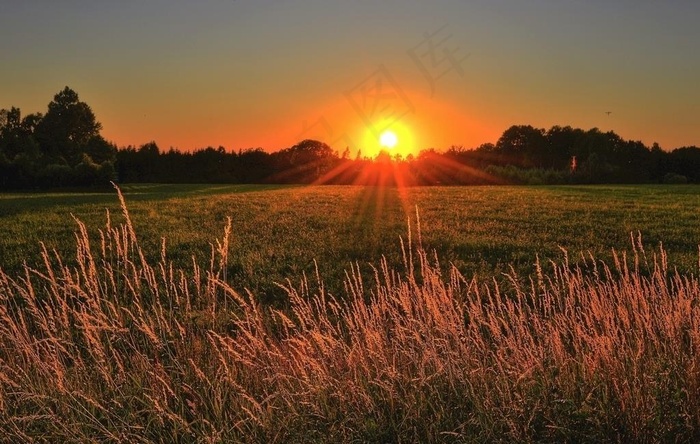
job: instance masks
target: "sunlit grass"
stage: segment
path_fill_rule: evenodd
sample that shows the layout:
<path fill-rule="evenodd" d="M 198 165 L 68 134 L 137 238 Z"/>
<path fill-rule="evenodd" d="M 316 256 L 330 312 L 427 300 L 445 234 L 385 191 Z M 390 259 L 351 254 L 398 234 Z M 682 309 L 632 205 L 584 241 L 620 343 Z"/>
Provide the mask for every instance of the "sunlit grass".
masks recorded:
<path fill-rule="evenodd" d="M 151 252 L 142 248 L 143 235 L 122 205 L 91 239 L 87 225 L 77 221 L 75 261 L 64 261 L 61 255 L 45 250 L 42 261 L 13 274 L 0 273 L 0 436 L 11 442 L 474 442 L 510 441 L 639 442 L 698 441 L 700 428 L 700 283 L 694 273 L 674 271 L 663 248 L 646 248 L 636 236 L 629 244 L 629 254 L 614 253 L 608 266 L 591 256 L 575 265 L 564 251 L 554 264 L 536 261 L 531 279 L 511 271 L 504 284 L 482 283 L 443 263 L 426 245 L 431 226 L 418 227 L 416 216 L 397 247 L 400 252 L 397 268 L 381 259 L 364 279 L 359 266 L 347 267 L 342 292 L 329 292 L 322 276 L 316 273 L 281 283 L 290 305 L 282 310 L 262 305 L 258 295 L 235 288 L 228 266 L 237 252 L 228 242 L 237 236 L 225 219 L 221 224 L 219 240 L 213 239 L 210 258 L 181 271 L 168 258 L 167 243 Z"/>
<path fill-rule="evenodd" d="M 640 232 L 651 246 L 663 241 L 674 264 L 688 271 L 697 265 L 697 246 L 700 241 L 700 189 L 696 186 L 502 187 L 444 187 L 398 188 L 334 186 L 302 187 L 171 185 L 137 185 L 125 189 L 135 227 L 151 260 L 157 260 L 162 237 L 167 237 L 169 256 L 178 267 L 189 267 L 193 254 L 201 264 L 208 260 L 211 240 L 231 216 L 232 220 L 231 254 L 228 273 L 233 283 L 271 300 L 285 300 L 285 292 L 272 283 L 314 271 L 315 258 L 330 290 L 341 293 L 345 269 L 357 262 L 366 276 L 371 272 L 368 263 L 377 263 L 384 255 L 392 267 L 401 266 L 401 254 L 395 240 L 405 234 L 406 220 L 414 214 L 416 205 L 429 228 L 423 234 L 427 244 L 436 249 L 446 268 L 452 263 L 466 276 L 476 275 L 482 280 L 498 279 L 513 266 L 522 276 L 533 272 L 536 254 L 545 262 L 560 258 L 560 246 L 573 252 L 572 261 L 577 262 L 579 252 L 592 252 L 597 258 L 611 260 L 610 249 L 629 250 L 629 234 Z M 121 213 L 113 193 L 58 195 L 47 193 L 36 196 L 24 194 L 0 195 L 0 267 L 9 272 L 20 272 L 24 261 L 33 264 L 41 260 L 39 242 L 63 252 L 67 260 L 72 259 L 73 229 L 71 214 L 85 222 L 92 236 L 103 223 L 105 209 L 109 209 L 117 223 Z"/>

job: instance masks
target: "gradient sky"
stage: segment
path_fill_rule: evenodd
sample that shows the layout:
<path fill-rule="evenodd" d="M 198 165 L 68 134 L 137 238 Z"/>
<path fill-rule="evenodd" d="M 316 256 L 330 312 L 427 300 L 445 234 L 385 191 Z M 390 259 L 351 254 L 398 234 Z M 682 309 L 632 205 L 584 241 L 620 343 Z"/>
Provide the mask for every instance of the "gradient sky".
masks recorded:
<path fill-rule="evenodd" d="M 454 144 L 469 147 L 493 141 L 512 123 L 548 128 L 554 124 L 615 131 L 624 138 L 659 144 L 666 149 L 700 144 L 700 57 L 696 54 L 700 38 L 700 2 L 692 1 L 512 1 L 392 1 L 270 0 L 200 1 L 164 0 L 110 2 L 70 0 L 3 2 L 0 11 L 0 108 L 20 107 L 24 113 L 43 112 L 55 93 L 70 85 L 90 105 L 103 126 L 103 136 L 120 146 L 139 145 L 154 139 L 163 150 L 172 146 L 183 150 L 222 145 L 229 149 L 261 147 L 271 151 L 288 147 L 305 138 L 322 139 L 341 152 L 346 145 L 371 155 L 378 131 L 391 124 L 406 150 L 430 147 L 444 149 Z"/>

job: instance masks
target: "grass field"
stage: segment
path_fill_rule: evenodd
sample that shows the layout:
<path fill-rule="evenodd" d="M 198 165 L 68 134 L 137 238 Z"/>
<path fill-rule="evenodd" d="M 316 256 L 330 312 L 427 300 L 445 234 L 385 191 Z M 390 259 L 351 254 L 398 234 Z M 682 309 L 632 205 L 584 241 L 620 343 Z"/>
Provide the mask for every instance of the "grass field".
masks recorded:
<path fill-rule="evenodd" d="M 537 254 L 546 267 L 548 260 L 562 258 L 561 246 L 575 259 L 581 251 L 609 260 L 612 249 L 630 251 L 630 235 L 641 234 L 646 245 L 656 246 L 662 241 L 675 265 L 687 270 L 697 268 L 700 237 L 700 187 L 688 186 L 514 187 L 437 187 L 398 189 L 323 186 L 319 187 L 138 185 L 123 187 L 136 230 L 148 257 L 160 258 L 161 239 L 166 237 L 168 254 L 179 267 L 190 268 L 193 255 L 200 264 L 210 257 L 212 243 L 222 234 L 228 216 L 233 220 L 228 275 L 235 288 L 246 288 L 268 300 L 283 298 L 285 293 L 274 284 L 314 271 L 314 259 L 332 291 L 342 290 L 343 273 L 353 262 L 365 269 L 385 255 L 392 266 L 401 264 L 400 237 L 407 238 L 409 218 L 416 221 L 416 207 L 420 216 L 424 248 L 436 251 L 446 267 L 450 262 L 468 277 L 476 274 L 484 280 L 508 271 L 511 265 L 522 275 L 531 274 Z M 74 255 L 74 216 L 84 222 L 93 236 L 104 226 L 106 209 L 117 222 L 122 214 L 115 193 L 91 194 L 0 194 L 0 267 L 13 273 L 20 270 L 23 262 L 36 265 L 40 254 L 40 242 L 68 257 Z"/>
<path fill-rule="evenodd" d="M 698 187 L 507 187 L 390 189 L 339 187 L 286 187 L 137 186 L 125 189 L 126 206 L 113 194 L 0 195 L 0 439 L 9 442 L 561 442 L 697 442 L 700 438 L 700 283 L 698 275 Z M 39 254 L 39 241 L 61 252 Z M 168 238 L 165 255 L 160 240 Z"/>

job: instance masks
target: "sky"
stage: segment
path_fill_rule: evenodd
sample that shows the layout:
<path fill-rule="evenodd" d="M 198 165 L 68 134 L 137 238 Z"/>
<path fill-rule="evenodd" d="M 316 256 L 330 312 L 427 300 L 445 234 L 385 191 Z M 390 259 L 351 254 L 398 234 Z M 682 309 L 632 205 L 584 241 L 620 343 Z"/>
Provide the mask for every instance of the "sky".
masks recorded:
<path fill-rule="evenodd" d="M 613 130 L 622 137 L 669 149 L 700 144 L 700 57 L 696 56 L 700 33 L 700 1 L 560 1 L 372 0 L 252 0 L 48 1 L 28 0 L 23 2 L 0 0 L 0 108 L 19 107 L 23 113 L 45 112 L 54 95 L 68 85 L 90 106 L 103 126 L 102 135 L 121 147 L 155 141 L 161 149 L 189 150 L 211 146 L 236 150 L 259 147 L 274 152 L 308 138 L 322 140 L 340 152 L 347 148 L 371 156 L 379 147 L 380 135 L 389 128 L 398 138 L 397 152 L 405 154 L 425 148 L 445 149 L 455 144 L 468 148 L 495 141 L 509 125 L 526 124 L 546 129 L 556 125 Z"/>

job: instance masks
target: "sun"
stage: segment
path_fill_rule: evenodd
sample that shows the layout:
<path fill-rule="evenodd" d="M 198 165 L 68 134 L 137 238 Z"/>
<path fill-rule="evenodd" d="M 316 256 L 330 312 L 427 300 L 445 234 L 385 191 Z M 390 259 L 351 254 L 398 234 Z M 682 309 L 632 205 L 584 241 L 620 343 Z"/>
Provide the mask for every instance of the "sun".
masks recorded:
<path fill-rule="evenodd" d="M 389 130 L 385 130 L 380 136 L 379 141 L 381 146 L 390 149 L 394 148 L 398 142 L 398 138 L 396 134 Z"/>
<path fill-rule="evenodd" d="M 410 155 L 415 156 L 417 151 L 416 146 L 415 137 L 412 130 L 407 121 L 389 120 L 378 121 L 373 125 L 369 125 L 364 128 L 364 134 L 362 138 L 361 147 L 362 155 L 370 159 L 375 158 L 380 152 L 390 153 L 391 158 L 405 158 Z"/>

